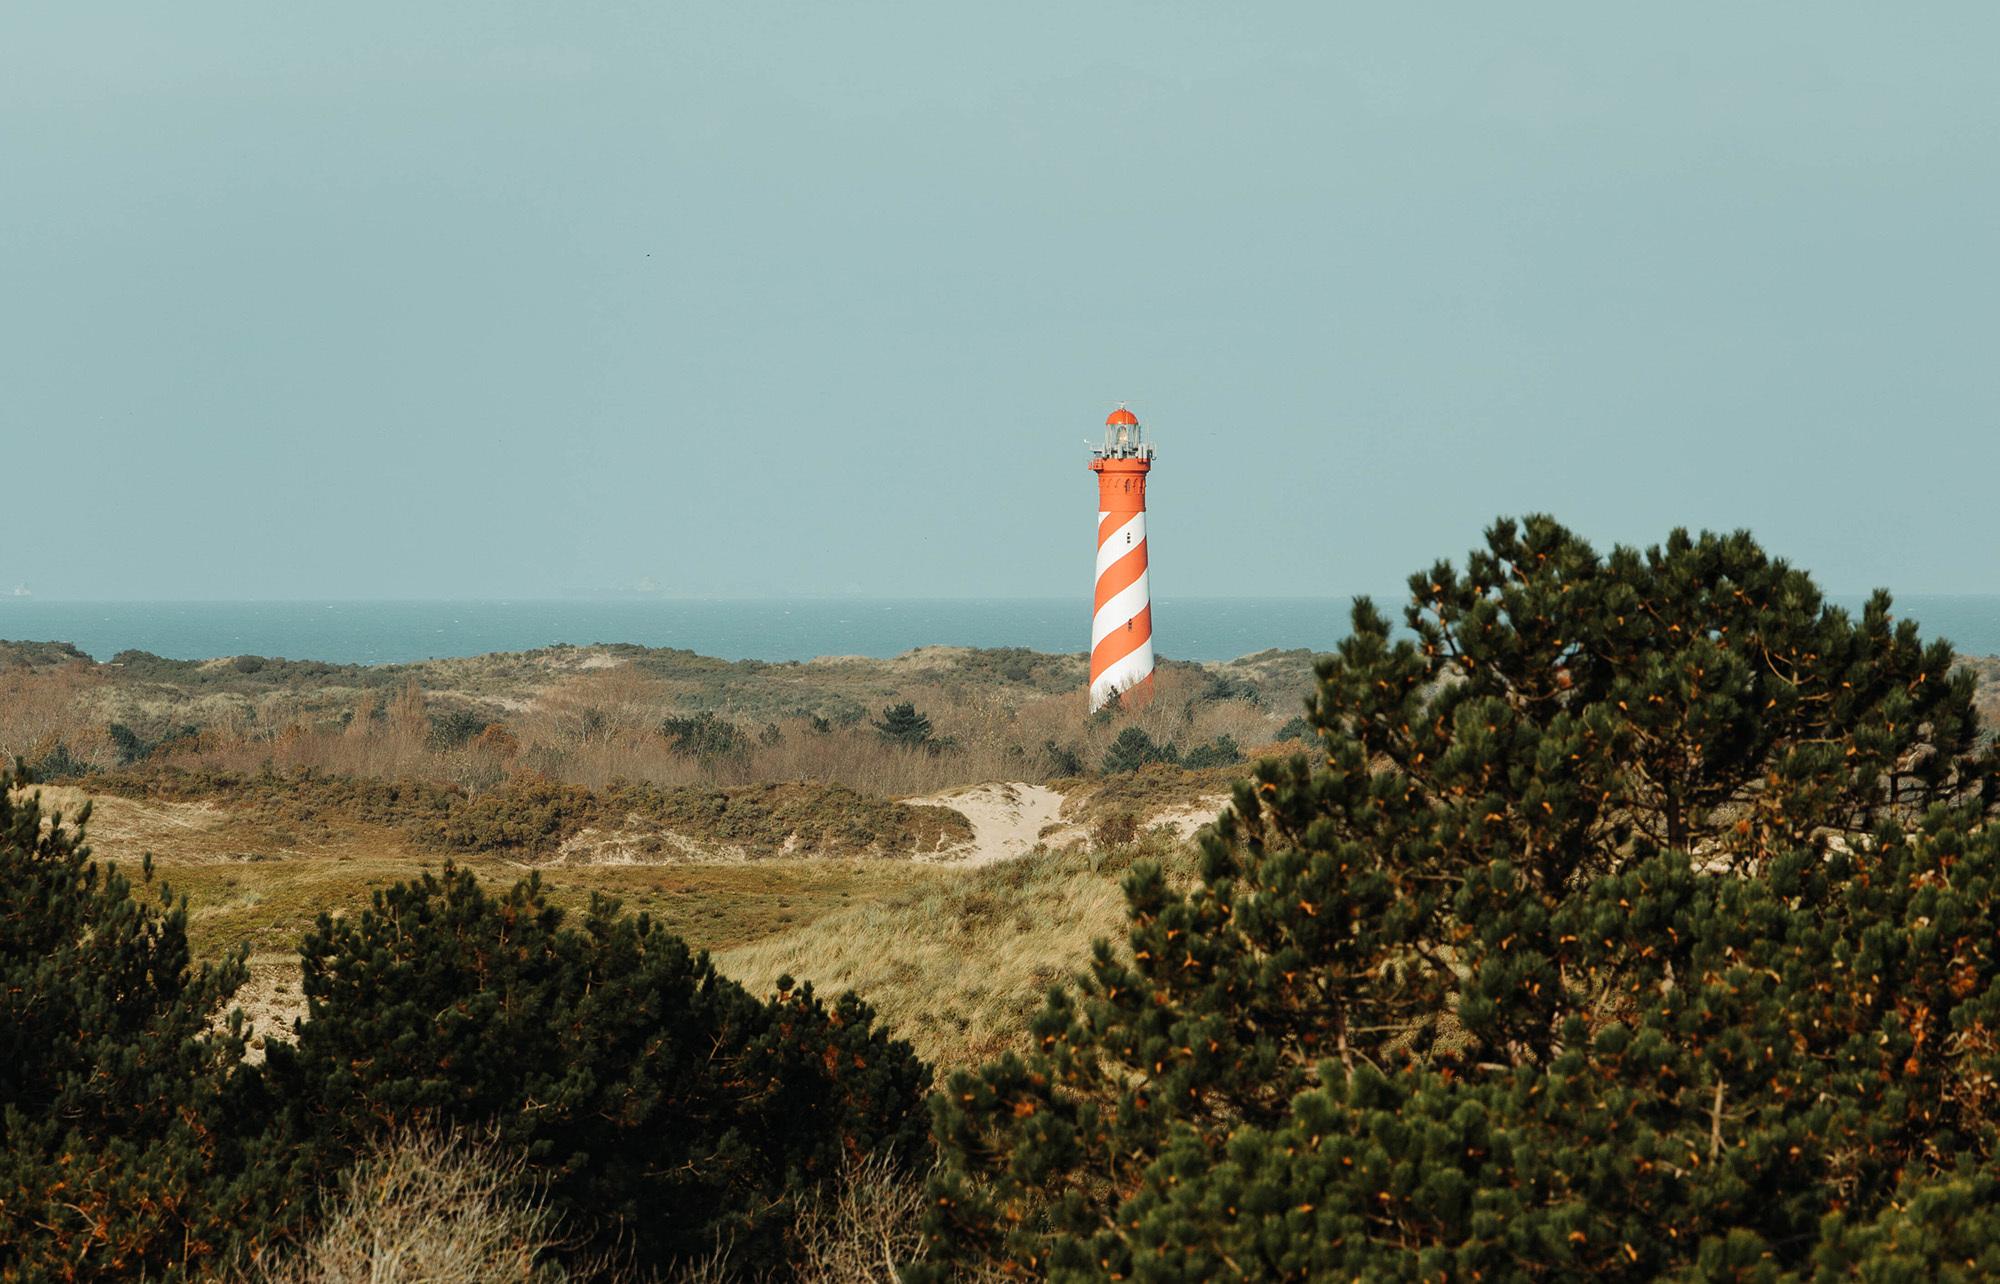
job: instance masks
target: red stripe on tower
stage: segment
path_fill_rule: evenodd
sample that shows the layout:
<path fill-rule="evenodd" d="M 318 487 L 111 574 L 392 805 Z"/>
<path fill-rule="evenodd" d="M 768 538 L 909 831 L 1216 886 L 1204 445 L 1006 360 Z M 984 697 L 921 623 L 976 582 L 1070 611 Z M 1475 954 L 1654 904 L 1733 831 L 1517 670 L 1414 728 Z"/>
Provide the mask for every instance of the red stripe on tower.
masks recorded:
<path fill-rule="evenodd" d="M 1093 450 L 1089 468 L 1098 474 L 1100 496 L 1089 693 L 1092 712 L 1116 699 L 1133 708 L 1150 698 L 1155 664 L 1152 645 L 1146 533 L 1145 483 L 1155 451 L 1144 441 L 1137 417 L 1122 405 L 1107 418 L 1104 445 Z"/>

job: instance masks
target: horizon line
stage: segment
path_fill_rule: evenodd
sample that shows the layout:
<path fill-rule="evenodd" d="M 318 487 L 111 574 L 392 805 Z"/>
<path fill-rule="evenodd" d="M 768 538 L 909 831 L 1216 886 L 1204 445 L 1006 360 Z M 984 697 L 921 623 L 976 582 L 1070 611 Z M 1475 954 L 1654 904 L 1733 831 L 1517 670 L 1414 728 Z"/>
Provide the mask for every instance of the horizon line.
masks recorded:
<path fill-rule="evenodd" d="M 226 597 L 69 597 L 31 593 L 18 596 L 0 592 L 0 604 L 56 604 L 69 606 L 460 605 L 553 605 L 625 603 L 668 604 L 902 603 L 1014 603 L 1090 601 L 1091 592 L 941 596 L 864 593 L 731 595 L 681 594 L 604 590 L 554 594 L 344 597 L 340 596 Z M 1157 602 L 1351 602 L 1362 595 L 1381 600 L 1401 599 L 1405 590 L 1375 591 L 1278 594 L 1172 593 L 1154 595 Z M 1893 599 L 2000 598 L 2000 590 L 1889 590 Z M 1883 586 L 1862 589 L 1817 587 L 1828 598 L 1867 598 Z"/>

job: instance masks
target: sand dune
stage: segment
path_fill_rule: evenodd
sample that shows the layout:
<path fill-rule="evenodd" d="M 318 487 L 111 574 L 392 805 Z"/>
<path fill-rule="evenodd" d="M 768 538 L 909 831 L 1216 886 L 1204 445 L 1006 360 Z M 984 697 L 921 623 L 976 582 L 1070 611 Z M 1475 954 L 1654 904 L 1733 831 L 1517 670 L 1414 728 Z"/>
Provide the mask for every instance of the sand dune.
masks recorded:
<path fill-rule="evenodd" d="M 969 820 L 975 833 L 972 841 L 942 853 L 940 859 L 959 865 L 978 866 L 1017 858 L 1030 852 L 1041 841 L 1044 830 L 1057 822 L 1064 796 L 1049 787 L 1017 781 L 981 784 L 908 800 L 912 803 L 936 805 L 957 810 Z"/>

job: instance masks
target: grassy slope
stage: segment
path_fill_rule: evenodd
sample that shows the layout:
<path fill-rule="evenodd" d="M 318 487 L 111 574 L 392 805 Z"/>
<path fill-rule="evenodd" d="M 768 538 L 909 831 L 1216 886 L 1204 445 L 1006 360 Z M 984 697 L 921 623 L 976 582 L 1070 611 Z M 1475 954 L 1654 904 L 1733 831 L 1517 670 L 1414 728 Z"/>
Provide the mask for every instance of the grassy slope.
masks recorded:
<path fill-rule="evenodd" d="M 297 943 L 320 913 L 354 913 L 366 908 L 375 890 L 443 865 L 439 854 L 416 849 L 398 826 L 349 821 L 316 832 L 309 842 L 261 817 L 210 802 L 178 803 L 99 796 L 93 802 L 88 831 L 94 854 L 138 879 L 144 855 L 153 856 L 154 884 L 189 900 L 190 945 L 199 958 L 216 959 L 242 945 L 250 949 L 254 980 L 242 998 L 266 1031 L 290 1019 L 296 1003 Z M 954 870 L 899 861 L 823 858 L 766 860 L 753 863 L 549 866 L 538 871 L 556 904 L 581 908 L 594 892 L 616 897 L 628 910 L 647 913 L 700 949 L 722 950 L 807 926 L 823 916 L 951 879 Z M 517 862 L 477 857 L 462 863 L 494 887 L 507 887 L 530 872 Z M 74 819 L 87 797 L 75 787 L 38 786 L 45 804 Z"/>
<path fill-rule="evenodd" d="M 174 803 L 101 796 L 93 800 L 88 832 L 94 854 L 133 873 L 150 852 L 158 880 L 190 898 L 192 946 L 206 958 L 247 943 L 254 953 L 289 952 L 319 912 L 351 912 L 366 906 L 374 889 L 444 864 L 441 854 L 416 848 L 399 826 L 350 821 L 320 832 L 306 845 L 260 817 L 207 802 Z M 741 863 L 583 864 L 540 867 L 540 877 L 558 903 L 582 906 L 594 891 L 617 897 L 633 911 L 646 911 L 701 948 L 723 949 L 797 927 L 860 898 L 872 898 L 948 876 L 942 867 L 869 859 L 800 858 Z M 531 872 L 519 862 L 475 856 L 462 862 L 486 881 L 507 886 Z M 37 786 L 45 804 L 74 819 L 87 797 L 75 787 Z"/>
<path fill-rule="evenodd" d="M 969 1064 L 1017 1043 L 1048 985 L 1085 967 L 1093 940 L 1122 937 L 1122 872 L 1142 853 L 1191 869 L 1186 847 L 1164 829 L 1107 857 L 1079 848 L 978 868 L 866 859 L 775 859 L 755 862 L 545 866 L 538 872 L 557 903 L 580 908 L 594 892 L 616 897 L 631 911 L 648 913 L 699 948 L 715 951 L 724 970 L 760 992 L 787 971 L 829 993 L 854 988 L 875 1004 L 895 1030 L 942 1064 Z M 94 799 L 89 831 L 94 853 L 137 876 L 143 855 L 153 854 L 156 883 L 189 900 L 191 945 L 199 958 L 217 958 L 241 945 L 249 948 L 254 979 L 239 998 L 261 1031 L 280 1031 L 298 1012 L 296 945 L 319 913 L 359 913 L 376 890 L 443 863 L 438 854 L 414 847 L 401 826 L 350 819 L 315 829 L 308 839 L 264 813 L 209 801 L 181 802 L 108 796 Z M 522 863 L 477 856 L 462 863 L 497 888 L 528 874 Z M 74 817 L 87 796 L 75 787 L 39 786 L 46 804 Z"/>
<path fill-rule="evenodd" d="M 812 981 L 823 992 L 853 989 L 873 1004 L 891 1029 L 935 1064 L 971 1065 L 1023 1044 L 1028 1022 L 1050 986 L 1086 968 L 1095 940 L 1123 941 L 1123 874 L 1137 856 L 1162 859 L 1178 877 L 1192 874 L 1188 849 L 1162 838 L 1106 855 L 1045 852 L 913 885 L 791 930 L 719 952 L 718 965 L 757 991 L 771 987 L 781 973 Z"/>
<path fill-rule="evenodd" d="M 873 861 L 796 860 L 724 865 L 622 866 L 559 866 L 538 872 L 555 903 L 580 909 L 595 892 L 616 898 L 630 911 L 647 913 L 697 947 L 718 951 L 809 924 L 823 915 L 947 877 L 940 867 L 900 867 Z M 440 860 L 377 855 L 372 857 L 278 859 L 239 864 L 155 859 L 155 879 L 189 898 L 191 945 L 201 957 L 216 957 L 247 943 L 254 955 L 288 956 L 320 912 L 353 913 L 368 907 L 372 891 L 443 866 Z M 495 889 L 509 887 L 529 872 L 510 863 L 476 859 L 462 864 Z M 136 876 L 136 862 L 126 858 L 121 863 Z"/>
<path fill-rule="evenodd" d="M 556 867 L 542 872 L 542 881 L 556 904 L 580 910 L 594 893 L 613 896 L 629 911 L 647 913 L 695 947 L 715 951 L 812 924 L 819 918 L 948 877 L 945 869 L 870 861 L 798 860 L 729 865 Z M 198 958 L 214 959 L 243 944 L 250 948 L 251 982 L 235 997 L 261 1033 L 282 1033 L 302 1011 L 297 950 L 303 935 L 320 913 L 351 914 L 367 909 L 374 892 L 441 863 L 378 855 L 369 857 L 283 859 L 242 864 L 155 860 L 155 882 L 188 899 L 190 944 Z M 504 890 L 526 874 L 513 864 L 481 859 L 465 863 L 494 891 Z M 123 862 L 136 880 L 136 859 Z"/>

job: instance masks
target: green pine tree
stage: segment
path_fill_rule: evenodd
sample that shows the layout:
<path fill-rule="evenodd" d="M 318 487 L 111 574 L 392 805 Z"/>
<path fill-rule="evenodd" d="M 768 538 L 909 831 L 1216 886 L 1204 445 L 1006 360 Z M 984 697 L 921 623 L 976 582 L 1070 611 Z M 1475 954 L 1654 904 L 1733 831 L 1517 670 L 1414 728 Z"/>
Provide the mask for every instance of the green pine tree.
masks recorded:
<path fill-rule="evenodd" d="M 1245 760 L 1239 743 L 1229 734 L 1222 734 L 1189 750 L 1180 760 L 1181 765 L 1190 769 L 1203 769 L 1237 764 Z"/>
<path fill-rule="evenodd" d="M 140 898 L 122 874 L 92 862 L 84 837 L 88 806 L 72 817 L 42 810 L 38 795 L 16 796 L 25 779 L 0 769 L 0 1280 L 180 1278 L 213 1266 L 267 1220 L 276 1201 L 270 1166 L 258 1166 L 256 1076 L 240 1067 L 244 1044 L 240 1012 L 219 1026 L 213 1020 L 247 974 L 240 954 L 212 967 L 189 965 L 185 906 L 160 887 L 156 904 Z"/>
<path fill-rule="evenodd" d="M 1461 571 L 1443 563 L 1412 579 L 1404 639 L 1363 599 L 1309 706 L 1317 752 L 1259 764 L 1205 842 L 1200 885 L 1182 892 L 1147 865 L 1128 877 L 1129 950 L 1100 945 L 1078 992 L 1056 991 L 1034 1025 L 1037 1051 L 954 1076 L 934 1108 L 946 1162 L 933 1195 L 930 1277 L 970 1262 L 1052 1279 L 1314 1279 L 1780 1278 L 1823 1262 L 1887 1261 L 1877 1226 L 1909 1184 L 1937 1182 L 1938 1234 L 1971 1261 L 1991 1252 L 1995 1221 L 1952 1212 L 1991 1177 L 2000 1131 L 2000 828 L 1987 826 L 1996 776 L 1978 745 L 1970 678 L 1877 594 L 1857 619 L 1826 604 L 1807 575 L 1769 557 L 1747 536 L 1673 534 L 1661 547 L 1600 554 L 1548 518 L 1498 523 Z"/>
<path fill-rule="evenodd" d="M 904 702 L 883 708 L 881 717 L 871 723 L 885 739 L 896 744 L 912 747 L 924 747 L 932 742 L 933 726 L 928 716 L 918 711 L 912 702 Z"/>
<path fill-rule="evenodd" d="M 1156 742 L 1144 729 L 1134 726 L 1123 728 L 1107 748 L 1100 769 L 1106 774 L 1115 774 L 1135 771 L 1144 766 L 1154 763 L 1177 763 L 1180 759 L 1179 751 L 1173 744 Z"/>

